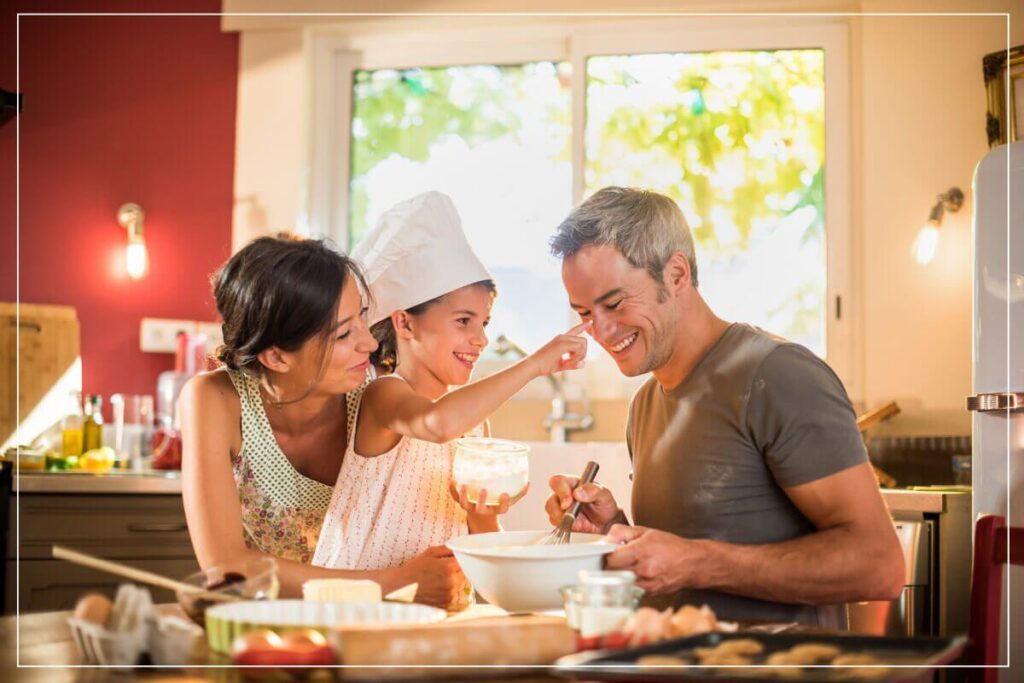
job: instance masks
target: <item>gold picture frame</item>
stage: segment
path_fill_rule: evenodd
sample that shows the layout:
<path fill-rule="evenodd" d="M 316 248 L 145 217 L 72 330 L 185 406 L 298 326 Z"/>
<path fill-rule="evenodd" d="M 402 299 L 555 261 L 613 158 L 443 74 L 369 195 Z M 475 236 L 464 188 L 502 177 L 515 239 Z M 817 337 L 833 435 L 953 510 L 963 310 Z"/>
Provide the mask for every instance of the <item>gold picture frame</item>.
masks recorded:
<path fill-rule="evenodd" d="M 990 148 L 1002 144 L 1019 140 L 1024 130 L 1024 45 L 986 55 L 983 59 L 983 68 L 987 98 L 986 132 Z M 1009 98 L 1007 98 L 1007 86 L 1009 90 Z"/>

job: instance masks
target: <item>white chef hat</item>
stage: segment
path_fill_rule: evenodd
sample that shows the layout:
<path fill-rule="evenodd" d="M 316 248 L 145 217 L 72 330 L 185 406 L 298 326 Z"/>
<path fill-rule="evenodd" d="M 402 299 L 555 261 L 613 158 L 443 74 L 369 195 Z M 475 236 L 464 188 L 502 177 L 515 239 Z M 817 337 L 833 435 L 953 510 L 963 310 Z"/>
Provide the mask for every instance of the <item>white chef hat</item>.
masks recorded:
<path fill-rule="evenodd" d="M 382 215 L 375 226 L 352 251 L 351 255 L 362 267 L 371 293 L 369 309 L 369 325 L 374 324 L 388 317 L 396 310 L 404 310 L 476 282 L 493 279 L 471 248 L 462 229 L 460 217 L 451 199 L 441 192 L 429 191 L 397 204 Z"/>

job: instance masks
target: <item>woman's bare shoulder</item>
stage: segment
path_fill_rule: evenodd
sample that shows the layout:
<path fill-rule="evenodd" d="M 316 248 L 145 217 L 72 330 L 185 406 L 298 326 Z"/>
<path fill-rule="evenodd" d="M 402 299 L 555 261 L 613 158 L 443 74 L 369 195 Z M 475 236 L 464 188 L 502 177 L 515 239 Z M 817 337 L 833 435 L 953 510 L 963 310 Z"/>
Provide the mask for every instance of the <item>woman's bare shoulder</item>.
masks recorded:
<path fill-rule="evenodd" d="M 241 409 L 240 398 L 227 372 L 223 368 L 193 376 L 184 385 L 179 396 L 178 404 L 182 433 L 185 440 L 185 451 L 189 451 L 190 438 L 199 439 L 204 445 L 203 450 L 237 453 L 241 446 Z"/>
<path fill-rule="evenodd" d="M 180 396 L 180 400 L 192 403 L 203 411 L 210 410 L 218 412 L 225 410 L 237 414 L 240 410 L 240 402 L 237 390 L 227 372 L 223 367 L 215 370 L 198 374 L 190 378 L 183 387 Z"/>

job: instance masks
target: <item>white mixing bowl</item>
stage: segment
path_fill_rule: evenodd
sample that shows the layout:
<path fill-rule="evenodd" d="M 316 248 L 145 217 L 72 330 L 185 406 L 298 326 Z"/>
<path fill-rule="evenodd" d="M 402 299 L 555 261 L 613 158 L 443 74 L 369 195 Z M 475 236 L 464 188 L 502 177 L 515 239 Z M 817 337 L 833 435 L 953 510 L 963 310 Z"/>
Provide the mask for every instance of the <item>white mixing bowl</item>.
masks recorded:
<path fill-rule="evenodd" d="M 607 542 L 604 536 L 593 534 L 573 533 L 569 545 L 533 545 L 540 539 L 548 535 L 551 531 L 515 531 L 465 535 L 450 540 L 447 544 L 469 581 L 486 601 L 510 612 L 532 612 L 560 608 L 562 604 L 559 587 L 577 583 L 579 570 L 598 570 L 602 568 L 604 556 L 614 550 L 616 546 Z"/>

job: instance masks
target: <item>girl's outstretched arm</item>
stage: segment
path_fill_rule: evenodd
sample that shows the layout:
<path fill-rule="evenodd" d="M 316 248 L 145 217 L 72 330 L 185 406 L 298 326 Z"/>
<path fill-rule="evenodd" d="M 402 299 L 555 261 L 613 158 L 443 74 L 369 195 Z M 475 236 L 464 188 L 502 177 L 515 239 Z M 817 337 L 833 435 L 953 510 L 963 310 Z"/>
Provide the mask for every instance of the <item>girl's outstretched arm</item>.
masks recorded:
<path fill-rule="evenodd" d="M 366 456 L 378 455 L 390 449 L 401 435 L 435 443 L 444 443 L 459 437 L 483 421 L 506 401 L 533 379 L 556 372 L 580 367 L 585 361 L 587 342 L 583 334 L 590 325 L 589 321 L 576 326 L 564 334 L 558 335 L 535 353 L 491 375 L 449 392 L 433 401 L 416 393 L 405 381 L 377 380 L 367 388 L 363 397 L 357 433 L 356 452 Z"/>

